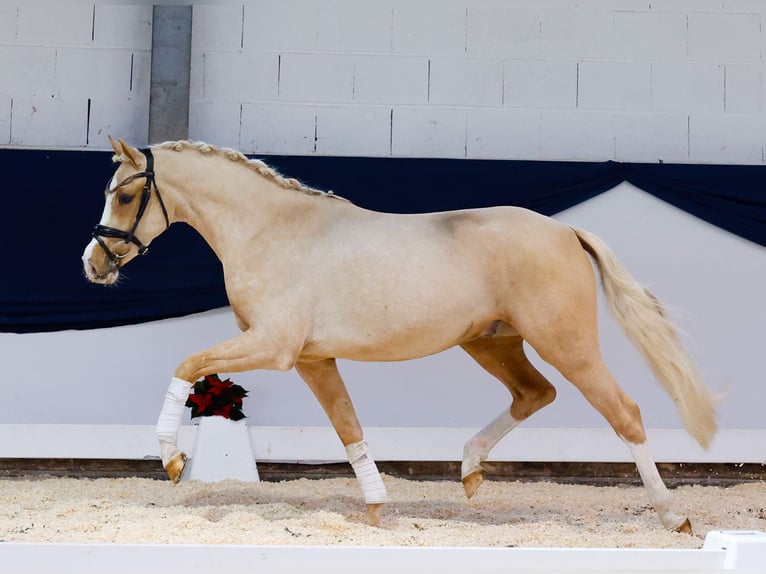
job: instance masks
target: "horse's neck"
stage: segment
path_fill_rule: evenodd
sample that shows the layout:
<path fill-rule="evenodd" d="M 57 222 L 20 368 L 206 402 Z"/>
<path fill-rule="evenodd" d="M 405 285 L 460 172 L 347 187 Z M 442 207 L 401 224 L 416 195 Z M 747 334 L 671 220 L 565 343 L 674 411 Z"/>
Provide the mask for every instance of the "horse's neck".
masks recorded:
<path fill-rule="evenodd" d="M 307 197 L 297 191 L 282 188 L 274 181 L 255 172 L 243 164 L 223 158 L 210 158 L 202 156 L 196 163 L 194 156 L 190 156 L 187 164 L 176 166 L 175 188 L 176 212 L 175 220 L 185 222 L 197 230 L 221 259 L 251 238 L 278 225 L 280 220 L 290 217 Z"/>

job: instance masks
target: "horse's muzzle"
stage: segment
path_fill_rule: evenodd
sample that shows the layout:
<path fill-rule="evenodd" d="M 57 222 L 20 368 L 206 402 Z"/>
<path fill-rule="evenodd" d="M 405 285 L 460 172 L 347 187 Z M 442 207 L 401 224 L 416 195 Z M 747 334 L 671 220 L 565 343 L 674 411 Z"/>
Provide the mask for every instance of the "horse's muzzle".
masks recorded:
<path fill-rule="evenodd" d="M 95 249 L 96 245 L 95 239 L 86 249 L 82 256 L 83 268 L 87 280 L 93 283 L 107 285 L 114 284 L 118 279 L 120 272 L 119 266 L 114 263 L 105 253 L 98 253 L 102 250 Z"/>

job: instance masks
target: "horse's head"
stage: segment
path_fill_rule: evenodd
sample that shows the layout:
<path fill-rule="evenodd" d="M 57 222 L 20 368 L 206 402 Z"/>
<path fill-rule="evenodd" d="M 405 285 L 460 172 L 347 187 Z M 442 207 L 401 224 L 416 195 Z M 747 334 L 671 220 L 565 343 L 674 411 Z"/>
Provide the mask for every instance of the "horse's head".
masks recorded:
<path fill-rule="evenodd" d="M 156 184 L 152 152 L 147 148 L 140 151 L 119 140 L 109 138 L 115 153 L 114 161 L 121 163 L 105 190 L 105 205 L 101 220 L 94 228 L 91 241 L 87 246 L 82 256 L 85 274 L 89 281 L 96 283 L 111 284 L 117 280 L 121 267 L 138 255 L 143 255 L 151 241 L 169 226 L 168 214 Z"/>

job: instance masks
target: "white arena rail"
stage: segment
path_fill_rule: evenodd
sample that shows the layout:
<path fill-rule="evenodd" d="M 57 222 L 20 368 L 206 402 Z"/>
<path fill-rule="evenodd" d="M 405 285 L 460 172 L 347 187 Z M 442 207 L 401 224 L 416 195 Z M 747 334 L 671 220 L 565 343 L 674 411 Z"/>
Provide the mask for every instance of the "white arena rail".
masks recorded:
<path fill-rule="evenodd" d="M 423 574 L 433 572 L 441 574 L 511 574 L 522 573 L 547 574 L 640 573 L 653 574 L 766 574 L 766 533 L 757 531 L 711 531 L 706 536 L 703 548 L 695 550 L 659 549 L 462 548 L 362 547 L 322 546 L 176 545 L 48 544 L 0 543 L 0 562 L 3 572 L 14 573 L 76 572 L 80 574 L 143 574 L 175 572 L 233 572 L 267 574 L 355 574 L 395 572 L 399 574 Z"/>

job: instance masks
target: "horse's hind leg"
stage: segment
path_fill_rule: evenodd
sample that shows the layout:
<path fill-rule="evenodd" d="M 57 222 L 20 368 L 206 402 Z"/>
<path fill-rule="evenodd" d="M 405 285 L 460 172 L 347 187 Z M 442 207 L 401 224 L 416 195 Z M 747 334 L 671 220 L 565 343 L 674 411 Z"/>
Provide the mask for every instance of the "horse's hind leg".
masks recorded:
<path fill-rule="evenodd" d="M 589 402 L 609 423 L 630 449 L 650 500 L 664 526 L 682 532 L 692 532 L 688 519 L 672 512 L 672 496 L 663 483 L 646 443 L 646 435 L 639 408 L 636 404 L 618 385 L 602 360 L 597 331 L 595 294 L 577 297 L 577 284 L 571 276 L 568 287 L 573 288 L 572 298 L 553 297 L 545 298 L 545 320 L 541 320 L 538 314 L 536 323 L 521 322 L 517 327 L 538 354 L 578 388 Z"/>
<path fill-rule="evenodd" d="M 491 422 L 467 442 L 464 448 L 461 475 L 465 492 L 469 499 L 473 496 L 483 481 L 484 473 L 481 463 L 486 459 L 490 451 L 503 437 L 535 412 L 553 401 L 556 395 L 555 389 L 544 376 L 539 373 L 526 357 L 523 348 L 523 339 L 517 335 L 512 337 L 483 337 L 463 344 L 462 348 L 467 352 L 484 368 L 503 383 L 509 390 L 513 398 L 510 408 L 506 408 Z"/>
<path fill-rule="evenodd" d="M 367 519 L 373 525 L 380 525 L 380 508 L 387 500 L 386 489 L 373 459 L 369 453 L 363 437 L 363 432 L 344 382 L 339 373 L 334 358 L 321 361 L 296 363 L 296 370 L 312 391 L 325 411 L 341 441 L 346 448 L 347 455 L 361 487 L 367 506 Z"/>

